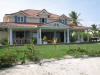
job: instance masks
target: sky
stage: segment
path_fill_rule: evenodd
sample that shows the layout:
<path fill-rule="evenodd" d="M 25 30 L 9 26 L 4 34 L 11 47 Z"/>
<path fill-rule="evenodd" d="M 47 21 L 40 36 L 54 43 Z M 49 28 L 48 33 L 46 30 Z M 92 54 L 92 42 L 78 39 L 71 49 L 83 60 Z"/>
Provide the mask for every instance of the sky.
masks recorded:
<path fill-rule="evenodd" d="M 40 10 L 45 9 L 49 12 L 54 13 L 59 15 L 66 14 L 64 15 L 69 16 L 69 14 L 71 11 L 75 11 L 80 14 L 79 18 L 81 23 L 82 23 L 83 26 L 90 26 L 92 24 L 100 24 L 100 0 L 1 0 L 0 3 L 0 22 L 4 21 L 3 20 L 3 16 L 6 14 L 8 14 L 22 10 L 29 9 L 35 9 Z"/>

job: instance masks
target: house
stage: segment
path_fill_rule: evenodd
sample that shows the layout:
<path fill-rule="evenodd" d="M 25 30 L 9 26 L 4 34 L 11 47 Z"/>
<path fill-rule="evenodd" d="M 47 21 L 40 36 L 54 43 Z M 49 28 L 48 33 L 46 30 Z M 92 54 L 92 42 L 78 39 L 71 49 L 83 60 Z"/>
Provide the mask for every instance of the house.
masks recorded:
<path fill-rule="evenodd" d="M 87 30 L 87 35 L 88 35 L 88 31 L 89 27 L 82 26 L 78 26 L 70 25 L 72 21 L 72 19 L 63 14 L 64 15 L 58 15 L 51 13 L 50 13 L 46 10 L 45 9 L 41 10 L 37 10 L 27 9 L 28 10 L 17 11 L 19 12 L 9 14 L 5 14 L 4 19 L 3 17 L 3 22 L 0 22 L 0 40 L 5 39 L 9 41 L 10 41 L 10 45 L 17 44 L 19 44 L 32 43 L 30 42 L 31 38 L 36 38 L 37 40 L 37 44 L 43 44 L 43 40 L 42 40 L 44 36 L 46 36 L 48 41 L 48 43 L 52 43 L 49 41 L 51 41 L 55 38 L 59 39 L 58 40 L 58 43 L 71 43 L 70 40 L 71 31 L 78 31 L 78 37 L 77 37 L 79 42 L 84 42 L 83 37 L 83 36 L 82 32 Z M 88 40 L 86 41 L 89 41 L 89 36 L 87 36 Z"/>

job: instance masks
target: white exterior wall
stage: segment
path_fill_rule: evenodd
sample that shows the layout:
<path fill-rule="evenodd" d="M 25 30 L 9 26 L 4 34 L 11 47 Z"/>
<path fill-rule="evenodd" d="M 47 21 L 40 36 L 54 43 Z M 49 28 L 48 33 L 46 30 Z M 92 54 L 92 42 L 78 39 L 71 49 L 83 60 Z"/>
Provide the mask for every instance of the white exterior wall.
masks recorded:
<path fill-rule="evenodd" d="M 38 18 L 29 16 L 27 16 L 26 21 L 28 23 L 40 23 L 40 18 L 47 18 L 47 23 L 53 22 L 58 20 L 59 18 L 48 18 L 48 15 L 46 14 L 40 14 L 39 13 Z M 24 17 L 26 15 L 22 13 L 17 13 L 17 14 L 10 16 L 8 16 L 8 21 L 6 22 L 15 22 L 15 15 L 20 17 Z M 62 18 L 63 20 L 67 18 L 64 17 L 60 17 L 61 20 Z M 71 23 L 68 19 L 67 22 L 69 25 Z"/>
<path fill-rule="evenodd" d="M 4 32 L 0 31 L 0 40 L 8 40 L 8 32 Z"/>

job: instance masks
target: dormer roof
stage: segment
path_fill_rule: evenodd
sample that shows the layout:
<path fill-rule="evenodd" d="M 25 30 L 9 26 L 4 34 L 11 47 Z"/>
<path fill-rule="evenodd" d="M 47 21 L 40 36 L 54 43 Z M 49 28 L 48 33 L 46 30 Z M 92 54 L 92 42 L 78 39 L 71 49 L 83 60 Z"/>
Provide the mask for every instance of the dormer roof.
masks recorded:
<path fill-rule="evenodd" d="M 51 18 L 57 18 L 61 16 L 51 13 L 47 12 L 45 9 L 41 10 L 36 10 L 28 9 L 26 10 L 22 10 L 18 12 L 9 14 L 5 14 L 8 15 L 13 15 L 17 13 L 22 13 L 28 16 L 37 17 L 39 16 L 36 16 L 42 12 L 45 12 L 49 14 Z"/>

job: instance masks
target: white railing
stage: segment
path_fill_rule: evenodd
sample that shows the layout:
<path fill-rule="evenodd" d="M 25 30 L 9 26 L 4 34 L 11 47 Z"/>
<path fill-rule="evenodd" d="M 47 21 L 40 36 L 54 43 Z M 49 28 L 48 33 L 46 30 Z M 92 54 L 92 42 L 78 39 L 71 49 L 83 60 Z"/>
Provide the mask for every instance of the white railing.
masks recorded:
<path fill-rule="evenodd" d="M 22 38 L 16 38 L 14 39 L 13 40 L 14 44 L 18 45 L 29 44 L 31 43 L 31 40 L 30 39 Z"/>

